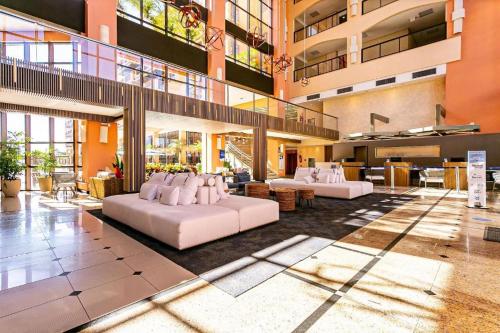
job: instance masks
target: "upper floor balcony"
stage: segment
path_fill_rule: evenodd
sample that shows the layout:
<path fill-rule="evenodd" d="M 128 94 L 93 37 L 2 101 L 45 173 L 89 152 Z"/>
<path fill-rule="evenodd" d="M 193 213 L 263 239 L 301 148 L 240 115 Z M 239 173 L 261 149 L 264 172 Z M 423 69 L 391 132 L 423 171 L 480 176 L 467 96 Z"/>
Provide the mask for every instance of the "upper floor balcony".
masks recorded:
<path fill-rule="evenodd" d="M 366 14 L 377 9 L 378 9 L 398 0 L 363 0 L 362 3 L 362 14 Z"/>
<path fill-rule="evenodd" d="M 342 24 L 347 22 L 347 4 L 346 0 L 324 0 L 319 2 L 308 8 L 303 12 L 295 17 L 294 24 L 294 42 L 296 43 Z"/>
<path fill-rule="evenodd" d="M 448 39 L 445 12 L 446 1 L 430 1 L 425 5 L 418 5 L 423 2 L 395 1 L 387 5 L 388 10 L 392 15 L 381 15 L 375 10 L 369 15 L 356 17 L 361 28 L 367 27 L 360 31 L 353 31 L 345 37 L 339 33 L 332 34 L 328 33 L 329 38 L 315 39 L 314 43 L 304 42 L 304 50 L 297 46 L 293 49 L 296 59 L 294 78 L 294 82 L 290 83 L 290 97 L 298 102 L 303 97 L 318 93 L 342 88 L 384 77 L 444 64 L 460 59 L 460 51 L 461 40 L 459 36 Z M 323 58 L 311 57 L 311 53 L 315 50 L 321 51 L 329 48 L 334 49 L 339 53 L 328 55 L 323 54 Z M 350 43 L 354 42 L 349 36 L 356 35 L 357 51 L 353 52 Z M 303 76 L 309 78 L 310 82 L 306 85 L 301 84 Z M 332 46 L 343 40 L 343 44 L 336 48 Z M 306 64 L 300 61 L 304 53 L 306 57 Z M 354 18 L 345 25 L 350 29 Z"/>
<path fill-rule="evenodd" d="M 303 107 L 288 102 L 242 86 L 210 77 L 155 58 L 120 47 L 103 43 L 4 11 L 0 10 L 1 31 L 4 39 L 0 42 L 0 57 L 2 62 L 15 69 L 20 68 L 34 69 L 70 80 L 80 81 L 86 79 L 93 82 L 97 79 L 103 79 L 114 86 L 135 87 L 147 90 L 152 96 L 175 95 L 177 99 L 205 105 L 213 105 L 263 114 L 285 123 L 297 123 L 292 127 L 320 133 L 323 129 L 335 131 L 337 127 L 337 118 Z M 99 97 L 108 94 L 99 87 Z M 320 128 L 318 132 L 311 127 Z"/>

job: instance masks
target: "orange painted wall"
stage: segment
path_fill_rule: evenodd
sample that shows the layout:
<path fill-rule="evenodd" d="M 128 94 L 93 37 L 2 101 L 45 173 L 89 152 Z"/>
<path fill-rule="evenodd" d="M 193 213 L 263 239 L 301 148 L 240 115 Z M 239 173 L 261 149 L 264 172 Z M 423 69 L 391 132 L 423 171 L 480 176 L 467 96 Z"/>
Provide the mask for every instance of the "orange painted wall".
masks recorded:
<path fill-rule="evenodd" d="M 117 15 L 116 17 L 117 0 L 86 0 L 86 30 L 87 36 L 93 39 L 100 40 L 100 25 L 107 25 L 109 28 L 109 40 L 110 44 L 117 45 Z"/>
<path fill-rule="evenodd" d="M 500 85 L 497 80 L 500 73 L 500 43 L 498 39 L 500 32 L 500 26 L 498 22 L 500 10 L 500 0 L 464 0 L 465 16 L 463 23 L 462 44 L 462 59 L 448 64 L 446 78 L 445 107 L 447 112 L 446 119 L 446 124 L 466 124 L 473 122 L 480 125 L 482 133 L 500 132 Z M 451 10 L 448 10 L 448 15 L 451 15 Z"/>
<path fill-rule="evenodd" d="M 86 134 L 85 141 L 82 145 L 82 178 L 87 182 L 90 177 L 94 177 L 99 170 L 105 170 L 107 167 L 112 170 L 112 164 L 115 159 L 115 155 L 117 148 L 117 124 L 113 123 L 109 124 L 108 135 L 108 143 L 99 143 L 100 129 L 101 122 L 86 121 Z"/>

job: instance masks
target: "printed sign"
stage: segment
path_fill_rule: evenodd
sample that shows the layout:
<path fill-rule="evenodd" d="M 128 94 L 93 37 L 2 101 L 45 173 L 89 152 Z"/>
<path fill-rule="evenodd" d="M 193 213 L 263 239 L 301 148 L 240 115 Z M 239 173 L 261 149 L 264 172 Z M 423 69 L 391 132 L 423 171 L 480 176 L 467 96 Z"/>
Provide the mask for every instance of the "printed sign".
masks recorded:
<path fill-rule="evenodd" d="M 468 151 L 468 166 L 467 170 L 468 178 L 468 207 L 486 208 L 486 151 Z"/>

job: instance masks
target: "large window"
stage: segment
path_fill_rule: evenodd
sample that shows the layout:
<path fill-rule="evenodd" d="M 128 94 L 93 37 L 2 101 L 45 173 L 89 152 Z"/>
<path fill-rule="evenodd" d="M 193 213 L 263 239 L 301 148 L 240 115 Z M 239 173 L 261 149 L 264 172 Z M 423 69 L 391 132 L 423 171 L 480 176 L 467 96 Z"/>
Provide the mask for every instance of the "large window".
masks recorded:
<path fill-rule="evenodd" d="M 272 0 L 226 0 L 226 12 L 225 16 L 227 20 L 235 24 L 246 31 L 255 31 L 256 28 L 259 33 L 266 34 L 268 43 L 272 43 Z"/>
<path fill-rule="evenodd" d="M 161 0 L 118 0 L 118 15 L 140 24 L 151 29 L 178 39 L 200 48 L 205 48 L 204 34 L 205 30 L 205 23 L 201 22 L 199 26 L 187 29 L 183 27 L 180 20 L 181 18 L 179 8 L 172 4 L 168 4 Z M 202 6 L 205 6 L 205 0 L 194 1 Z"/>
<path fill-rule="evenodd" d="M 9 112 L 6 115 L 6 130 L 9 132 L 23 132 L 29 139 L 28 144 L 22 149 L 28 153 L 37 151 L 46 152 L 53 151 L 57 160 L 58 166 L 55 170 L 57 172 L 79 172 L 82 166 L 81 149 L 81 143 L 74 138 L 74 120 L 66 118 L 57 118 L 41 115 L 33 115 Z M 31 156 L 26 159 L 26 169 L 20 176 L 22 185 L 21 190 L 39 190 L 37 178 L 38 173 L 37 168 L 39 161 Z M 75 161 L 75 147 L 77 147 L 77 155 Z"/>
<path fill-rule="evenodd" d="M 225 53 L 227 59 L 236 63 L 240 65 L 248 67 L 253 70 L 255 70 L 263 74 L 270 76 L 272 75 L 272 68 L 271 64 L 265 61 L 266 54 L 250 46 L 245 42 L 238 39 L 229 34 L 226 33 L 225 40 Z"/>

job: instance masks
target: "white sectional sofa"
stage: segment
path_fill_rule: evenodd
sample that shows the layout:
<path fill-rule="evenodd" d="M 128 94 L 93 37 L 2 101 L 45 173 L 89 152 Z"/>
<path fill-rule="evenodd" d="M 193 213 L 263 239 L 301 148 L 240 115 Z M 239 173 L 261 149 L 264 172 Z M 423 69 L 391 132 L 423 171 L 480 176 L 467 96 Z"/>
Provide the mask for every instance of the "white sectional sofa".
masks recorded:
<path fill-rule="evenodd" d="M 218 201 L 214 204 L 194 204 L 186 206 L 169 206 L 162 204 L 157 200 L 151 201 L 140 199 L 138 194 L 124 194 L 105 198 L 103 202 L 103 213 L 112 218 L 162 242 L 181 250 L 231 235 L 260 226 L 274 222 L 279 221 L 279 204 L 271 200 L 232 196 Z"/>
<path fill-rule="evenodd" d="M 347 181 L 340 179 L 336 182 L 324 182 L 311 181 L 316 174 L 327 173 L 335 174 L 333 171 L 322 169 L 317 170 L 312 168 L 298 168 L 294 179 L 278 179 L 271 181 L 270 186 L 271 189 L 284 188 L 295 188 L 293 189 L 309 188 L 314 190 L 316 196 L 320 196 L 345 199 L 351 199 L 373 193 L 373 183 L 361 181 Z M 341 174 L 339 178 L 343 178 Z"/>

